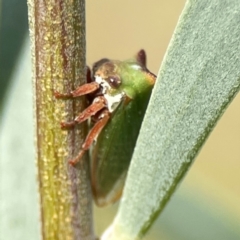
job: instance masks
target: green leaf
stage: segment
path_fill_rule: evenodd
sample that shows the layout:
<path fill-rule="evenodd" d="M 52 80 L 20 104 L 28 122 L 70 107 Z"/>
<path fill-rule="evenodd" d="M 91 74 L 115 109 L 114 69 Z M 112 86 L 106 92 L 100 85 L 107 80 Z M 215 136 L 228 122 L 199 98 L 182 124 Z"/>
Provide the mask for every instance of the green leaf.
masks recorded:
<path fill-rule="evenodd" d="M 21 51 L 20 56 L 16 64 L 15 70 L 12 74 L 11 83 L 11 88 L 9 88 L 8 93 L 1 116 L 0 127 L 0 189 L 0 196 L 1 200 L 0 209 L 0 239 L 13 239 L 15 240 L 30 239 L 40 240 L 40 218 L 38 202 L 39 202 L 37 185 L 34 147 L 33 113 L 33 104 L 31 78 L 31 72 L 29 42 L 25 36 L 25 42 Z"/>
<path fill-rule="evenodd" d="M 240 88 L 240 16 L 239 12 L 240 4 L 238 0 L 224 1 L 214 0 L 210 1 L 204 0 L 188 0 L 172 39 L 160 70 L 157 82 L 153 92 L 137 143 L 129 171 L 122 199 L 118 213 L 107 237 L 102 239 L 138 239 L 146 232 L 162 210 L 203 145 L 216 123 Z"/>

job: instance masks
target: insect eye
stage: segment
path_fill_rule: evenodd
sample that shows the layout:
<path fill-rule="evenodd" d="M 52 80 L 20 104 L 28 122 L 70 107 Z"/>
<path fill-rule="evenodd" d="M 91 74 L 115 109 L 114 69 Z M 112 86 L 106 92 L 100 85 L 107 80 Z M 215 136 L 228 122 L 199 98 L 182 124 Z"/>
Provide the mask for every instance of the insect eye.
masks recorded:
<path fill-rule="evenodd" d="M 115 75 L 116 76 L 110 76 L 106 79 L 109 84 L 112 88 L 118 88 L 120 86 L 121 82 L 121 80 L 119 76 Z"/>

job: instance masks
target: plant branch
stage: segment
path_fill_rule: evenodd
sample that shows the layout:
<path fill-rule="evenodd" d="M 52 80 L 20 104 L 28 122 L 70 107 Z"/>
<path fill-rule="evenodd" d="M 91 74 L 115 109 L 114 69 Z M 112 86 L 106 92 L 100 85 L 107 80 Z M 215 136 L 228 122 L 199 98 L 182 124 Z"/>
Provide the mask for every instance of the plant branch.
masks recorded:
<path fill-rule="evenodd" d="M 86 126 L 82 125 L 66 132 L 60 129 L 60 122 L 72 120 L 74 116 L 84 108 L 85 103 L 84 99 L 72 100 L 58 100 L 53 96 L 54 91 L 65 92 L 69 92 L 79 85 L 85 83 L 85 4 L 84 0 L 60 0 L 56 1 L 28 0 L 29 12 L 30 34 L 32 46 L 33 78 L 34 82 L 37 136 L 37 158 L 39 186 L 41 203 L 42 231 L 43 239 L 94 239 L 92 223 L 91 194 L 89 179 L 89 163 L 88 159 L 84 159 L 77 167 L 73 167 L 68 164 L 68 160 L 77 154 L 84 139 L 86 134 Z"/>

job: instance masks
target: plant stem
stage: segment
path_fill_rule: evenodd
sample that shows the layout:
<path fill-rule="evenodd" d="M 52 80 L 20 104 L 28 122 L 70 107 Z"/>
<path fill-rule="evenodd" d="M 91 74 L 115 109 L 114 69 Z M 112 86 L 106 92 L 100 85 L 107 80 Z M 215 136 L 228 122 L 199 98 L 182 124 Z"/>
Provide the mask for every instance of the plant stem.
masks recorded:
<path fill-rule="evenodd" d="M 37 160 L 41 207 L 42 233 L 43 239 L 94 239 L 92 223 L 91 194 L 89 176 L 89 162 L 86 158 L 75 167 L 69 165 L 68 160 L 74 157 L 78 152 L 86 134 L 86 125 L 82 125 L 71 130 L 63 131 L 60 127 L 60 121 L 69 121 L 84 108 L 85 103 L 84 99 L 72 100 L 57 100 L 54 96 L 54 91 L 65 92 L 69 92 L 79 85 L 85 82 L 85 0 L 60 0 L 54 1 L 32 0 L 28 0 L 29 14 L 30 34 L 32 46 L 33 78 L 34 82 L 37 136 Z"/>

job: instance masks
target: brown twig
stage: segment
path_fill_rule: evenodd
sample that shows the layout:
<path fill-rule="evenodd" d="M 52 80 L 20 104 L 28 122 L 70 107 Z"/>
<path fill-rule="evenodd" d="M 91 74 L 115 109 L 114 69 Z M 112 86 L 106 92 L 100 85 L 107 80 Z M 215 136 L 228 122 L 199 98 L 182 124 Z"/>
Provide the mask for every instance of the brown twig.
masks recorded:
<path fill-rule="evenodd" d="M 85 83 L 85 4 L 84 0 L 59 0 L 55 1 L 33 0 L 28 0 L 29 12 L 30 35 L 32 44 L 33 77 L 34 81 L 36 117 L 37 155 L 38 174 L 41 204 L 42 232 L 43 239 L 94 239 L 92 224 L 91 193 L 89 179 L 89 162 L 86 158 L 75 167 L 70 166 L 68 162 L 79 150 L 86 133 L 86 125 L 83 124 L 68 131 L 61 130 L 60 122 L 69 120 L 82 111 L 85 103 L 84 98 L 62 100 L 56 99 L 53 93 L 54 91 L 65 92 L 69 92 L 79 85 Z"/>

